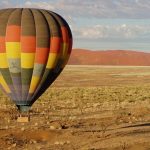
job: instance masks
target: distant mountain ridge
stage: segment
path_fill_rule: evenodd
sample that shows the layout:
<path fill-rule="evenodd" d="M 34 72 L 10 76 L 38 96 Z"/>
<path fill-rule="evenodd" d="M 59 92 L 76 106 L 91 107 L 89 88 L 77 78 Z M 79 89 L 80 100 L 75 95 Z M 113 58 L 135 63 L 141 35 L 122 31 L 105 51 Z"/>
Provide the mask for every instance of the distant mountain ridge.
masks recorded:
<path fill-rule="evenodd" d="M 126 50 L 110 50 L 100 51 L 96 51 L 81 49 L 73 49 L 68 64 L 73 65 L 116 65 L 139 66 L 150 66 L 150 53 L 136 51 Z"/>

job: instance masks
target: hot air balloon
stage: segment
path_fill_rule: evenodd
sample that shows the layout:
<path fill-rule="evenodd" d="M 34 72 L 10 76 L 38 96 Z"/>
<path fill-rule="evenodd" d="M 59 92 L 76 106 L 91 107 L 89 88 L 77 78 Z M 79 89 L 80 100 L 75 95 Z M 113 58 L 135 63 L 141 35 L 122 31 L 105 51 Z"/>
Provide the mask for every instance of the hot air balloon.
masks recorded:
<path fill-rule="evenodd" d="M 65 66 L 69 58 L 71 52 L 72 46 L 72 35 L 69 26 L 65 20 L 59 15 L 53 12 L 46 10 L 40 9 L 19 8 L 7 9 L 0 10 L 0 87 L 13 101 L 21 112 L 27 112 L 32 105 L 43 93 L 53 82 L 61 72 Z"/>

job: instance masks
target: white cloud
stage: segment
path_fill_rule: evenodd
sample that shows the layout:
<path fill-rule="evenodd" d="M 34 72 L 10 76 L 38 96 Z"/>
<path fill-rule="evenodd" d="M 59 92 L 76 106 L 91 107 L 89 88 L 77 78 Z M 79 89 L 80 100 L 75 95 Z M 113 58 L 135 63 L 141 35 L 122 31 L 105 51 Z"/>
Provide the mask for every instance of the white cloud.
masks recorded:
<path fill-rule="evenodd" d="M 54 10 L 54 8 L 53 4 L 49 3 L 45 1 L 38 2 L 26 1 L 24 5 L 24 7 L 35 8 L 39 8 L 51 10 Z"/>
<path fill-rule="evenodd" d="M 15 7 L 17 5 L 12 4 L 11 0 L 1 0 L 0 3 L 0 8 L 4 8 Z"/>
<path fill-rule="evenodd" d="M 90 26 L 82 28 L 75 28 L 73 31 L 73 33 L 76 38 L 85 39 L 105 39 L 109 38 L 113 39 L 130 39 L 139 38 L 143 36 L 144 36 L 149 33 L 150 35 L 150 27 L 148 26 L 143 25 L 139 26 L 140 25 L 133 25 L 122 24 L 118 25 L 100 25 Z"/>
<path fill-rule="evenodd" d="M 150 1 L 148 0 L 106 0 L 81 0 L 73 0 L 75 1 L 69 0 L 59 0 L 58 2 L 54 3 L 55 10 L 62 12 L 65 14 L 70 14 L 76 17 L 87 17 L 106 18 L 150 18 Z"/>
<path fill-rule="evenodd" d="M 36 0 L 26 0 L 22 6 L 27 7 L 31 7 L 47 9 L 55 11 L 65 16 L 69 15 L 75 17 L 87 17 L 106 18 L 150 18 L 150 0 L 54 0 L 56 1 L 48 0 L 40 0 L 42 1 Z M 17 3 L 17 1 L 9 0 L 3 0 L 1 1 L 0 2 L 0 6 L 1 8 L 8 7 L 16 7 Z"/>
<path fill-rule="evenodd" d="M 27 1 L 26 0 L 25 5 L 30 7 L 31 5 L 32 7 L 32 2 L 31 1 Z"/>

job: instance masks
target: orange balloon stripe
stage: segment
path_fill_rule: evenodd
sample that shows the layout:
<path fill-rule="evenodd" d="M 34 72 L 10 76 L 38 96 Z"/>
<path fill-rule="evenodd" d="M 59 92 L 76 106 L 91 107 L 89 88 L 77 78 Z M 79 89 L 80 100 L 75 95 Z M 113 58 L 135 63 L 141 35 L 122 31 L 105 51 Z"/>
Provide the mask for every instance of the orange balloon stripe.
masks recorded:
<path fill-rule="evenodd" d="M 6 34 L 6 41 L 9 42 L 19 42 L 20 40 L 21 31 L 21 27 L 16 25 L 9 25 L 8 27 L 7 25 Z"/>
<path fill-rule="evenodd" d="M 61 42 L 61 38 L 59 37 L 52 37 L 50 40 L 50 53 L 59 53 L 60 51 Z"/>
<path fill-rule="evenodd" d="M 21 36 L 21 52 L 30 53 L 34 53 L 36 50 L 36 37 L 34 36 Z"/>
<path fill-rule="evenodd" d="M 68 31 L 66 27 L 61 27 L 62 35 L 63 42 L 68 43 L 69 42 L 69 38 Z"/>
<path fill-rule="evenodd" d="M 5 39 L 6 38 L 1 36 L 0 39 L 0 53 L 5 53 L 6 51 Z"/>
<path fill-rule="evenodd" d="M 42 64 L 46 64 L 49 53 L 49 48 L 36 48 L 35 62 L 35 63 Z"/>

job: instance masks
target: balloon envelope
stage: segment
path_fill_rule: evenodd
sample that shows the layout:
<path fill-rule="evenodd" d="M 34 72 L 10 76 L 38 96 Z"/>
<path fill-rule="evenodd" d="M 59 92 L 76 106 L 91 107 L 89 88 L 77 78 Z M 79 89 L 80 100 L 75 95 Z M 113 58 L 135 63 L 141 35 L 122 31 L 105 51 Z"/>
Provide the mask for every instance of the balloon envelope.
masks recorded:
<path fill-rule="evenodd" d="M 28 107 L 32 105 L 35 101 L 52 83 L 57 77 L 63 69 L 67 62 L 69 58 L 71 52 L 72 46 L 72 36 L 71 31 L 66 21 L 59 15 L 53 12 L 45 10 L 34 9 L 20 8 L 14 9 L 8 9 L 0 10 L 0 86 L 3 91 L 8 95 L 9 95 L 21 111 L 27 111 Z"/>

